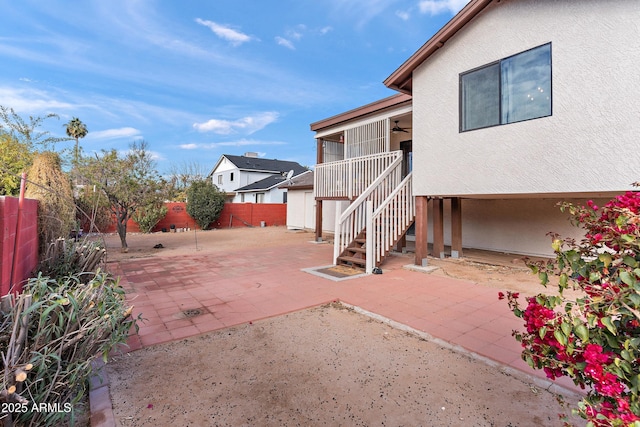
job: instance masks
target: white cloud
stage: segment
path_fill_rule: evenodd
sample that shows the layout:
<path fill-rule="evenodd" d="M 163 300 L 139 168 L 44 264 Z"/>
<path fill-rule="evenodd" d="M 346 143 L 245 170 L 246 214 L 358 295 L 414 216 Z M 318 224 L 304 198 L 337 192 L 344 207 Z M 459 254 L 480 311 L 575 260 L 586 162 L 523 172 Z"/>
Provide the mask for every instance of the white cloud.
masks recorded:
<path fill-rule="evenodd" d="M 437 15 L 443 13 L 447 13 L 455 14 L 461 10 L 468 2 L 470 0 L 423 0 L 419 2 L 418 6 L 421 13 L 427 13 L 431 15 Z"/>
<path fill-rule="evenodd" d="M 138 137 L 142 134 L 139 130 L 131 127 L 125 127 L 121 128 L 109 129 L 108 130 L 88 132 L 87 139 L 92 139 L 109 140 L 123 138 L 133 138 Z"/>
<path fill-rule="evenodd" d="M 405 11 L 401 11 L 399 10 L 395 12 L 396 16 L 397 16 L 404 21 L 405 21 L 409 20 L 410 16 L 409 12 Z"/>
<path fill-rule="evenodd" d="M 320 34 L 324 35 L 332 31 L 333 29 L 334 28 L 330 26 L 326 26 L 320 29 Z"/>
<path fill-rule="evenodd" d="M 224 147 L 264 146 L 284 145 L 288 144 L 286 142 L 278 141 L 265 141 L 245 139 L 241 139 L 234 141 L 230 141 L 211 143 L 197 143 L 181 144 L 179 148 L 187 150 L 199 149 L 206 150 L 212 150 Z"/>
<path fill-rule="evenodd" d="M 290 29 L 286 31 L 287 38 L 288 37 L 296 40 L 300 40 L 303 36 L 303 33 L 307 31 L 307 27 L 303 24 L 298 24 L 294 29 Z"/>
<path fill-rule="evenodd" d="M 295 50 L 295 47 L 291 41 L 282 37 L 278 36 L 276 36 L 275 39 L 277 44 L 285 47 L 292 50 Z"/>
<path fill-rule="evenodd" d="M 278 45 L 283 46 L 291 50 L 295 50 L 295 46 L 292 40 L 299 41 L 302 39 L 304 35 L 307 31 L 307 27 L 303 24 L 297 24 L 294 28 L 288 29 L 284 32 L 286 37 L 276 36 L 275 40 Z"/>
<path fill-rule="evenodd" d="M 234 121 L 213 119 L 203 123 L 194 123 L 193 127 L 201 132 L 211 132 L 224 135 L 239 132 L 247 134 L 251 134 L 261 129 L 274 122 L 278 119 L 279 115 L 277 112 L 265 112 L 252 116 L 248 116 Z"/>
<path fill-rule="evenodd" d="M 2 105 L 9 108 L 13 108 L 16 113 L 27 113 L 31 115 L 36 115 L 42 113 L 54 112 L 58 113 L 62 110 L 72 109 L 77 106 L 70 103 L 57 100 L 49 93 L 45 91 L 29 89 L 16 89 L 8 87 L 0 87 L 0 98 L 2 101 Z"/>
<path fill-rule="evenodd" d="M 209 28 L 219 37 L 232 43 L 232 45 L 236 46 L 251 40 L 251 37 L 234 29 L 230 27 L 221 25 L 209 20 L 203 20 L 198 17 L 195 21 L 200 24 Z"/>

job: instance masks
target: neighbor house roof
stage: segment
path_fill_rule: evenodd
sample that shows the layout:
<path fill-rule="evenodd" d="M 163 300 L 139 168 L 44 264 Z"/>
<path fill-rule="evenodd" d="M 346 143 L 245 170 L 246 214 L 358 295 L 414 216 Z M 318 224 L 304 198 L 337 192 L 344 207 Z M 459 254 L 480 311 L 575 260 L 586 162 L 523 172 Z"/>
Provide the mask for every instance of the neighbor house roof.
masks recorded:
<path fill-rule="evenodd" d="M 288 182 L 292 182 L 295 180 L 307 175 L 311 175 L 311 179 L 313 183 L 313 175 L 309 173 L 312 172 L 305 168 L 301 174 L 295 175 L 289 180 L 288 181 L 284 173 L 280 174 L 275 174 L 267 177 L 261 180 L 237 189 L 236 192 L 242 192 L 259 191 L 263 190 L 266 191 L 271 189 L 277 186 L 280 188 L 288 188 L 287 186 L 282 184 Z"/>
<path fill-rule="evenodd" d="M 307 170 L 308 169 L 296 162 L 273 159 L 223 154 L 211 171 L 208 176 L 212 175 L 225 157 L 227 159 L 232 163 L 240 170 L 260 172 L 271 173 L 285 173 L 293 169 L 295 176 Z"/>
<path fill-rule="evenodd" d="M 236 188 L 236 193 L 244 192 L 261 191 L 261 190 L 266 191 L 271 189 L 283 183 L 286 179 L 286 177 L 281 175 L 272 175 L 261 180 L 237 189 Z"/>
<path fill-rule="evenodd" d="M 413 71 L 447 42 L 452 37 L 469 22 L 474 18 L 487 6 L 493 1 L 491 0 L 472 0 L 430 39 L 385 80 L 384 84 L 388 87 L 403 93 L 412 94 L 412 79 Z"/>

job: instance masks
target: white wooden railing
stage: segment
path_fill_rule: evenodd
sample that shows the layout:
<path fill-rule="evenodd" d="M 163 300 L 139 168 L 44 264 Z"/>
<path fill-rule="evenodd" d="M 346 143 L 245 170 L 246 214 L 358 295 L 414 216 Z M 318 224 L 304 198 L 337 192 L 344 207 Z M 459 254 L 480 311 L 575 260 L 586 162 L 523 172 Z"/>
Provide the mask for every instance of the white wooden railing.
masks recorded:
<path fill-rule="evenodd" d="M 360 195 L 389 168 L 392 163 L 402 160 L 402 151 L 394 151 L 375 154 L 333 162 L 316 164 L 314 174 L 314 189 L 316 198 L 332 198 L 336 199 L 345 198 L 351 200 Z"/>
<path fill-rule="evenodd" d="M 400 184 L 375 210 L 373 202 L 367 202 L 367 220 L 366 229 L 368 230 L 366 248 L 366 272 L 370 273 L 374 266 L 378 265 L 415 219 L 415 200 L 412 194 L 412 173 L 409 173 Z"/>
<path fill-rule="evenodd" d="M 394 153 L 400 153 L 367 187 L 363 189 L 361 193 L 349 206 L 342 214 L 338 213 L 341 205 L 337 203 L 336 222 L 334 237 L 334 263 L 342 252 L 367 226 L 367 202 L 371 202 L 370 206 L 374 211 L 386 201 L 402 182 L 402 151 Z M 371 272 L 371 269 L 367 269 L 367 273 Z"/>

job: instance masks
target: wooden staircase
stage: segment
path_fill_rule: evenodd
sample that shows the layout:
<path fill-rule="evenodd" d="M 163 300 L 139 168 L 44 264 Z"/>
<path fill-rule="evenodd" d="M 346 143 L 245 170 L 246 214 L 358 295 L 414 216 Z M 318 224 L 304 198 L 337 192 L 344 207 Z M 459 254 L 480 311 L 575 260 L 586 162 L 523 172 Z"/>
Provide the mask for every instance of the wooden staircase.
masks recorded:
<path fill-rule="evenodd" d="M 375 267 L 379 267 L 392 248 L 404 235 L 415 219 L 415 200 L 412 194 L 412 173 L 402 178 L 402 158 L 398 156 L 341 214 L 337 212 L 334 245 L 334 264 L 348 266 L 361 269 L 370 274 Z"/>
<path fill-rule="evenodd" d="M 365 272 L 367 260 L 366 250 L 367 234 L 365 229 L 348 245 L 336 259 L 336 265 L 340 265 L 360 269 Z M 388 250 L 381 256 L 379 261 L 374 261 L 373 265 L 376 267 L 380 266 L 390 251 Z M 404 236 L 413 223 L 412 221 L 403 231 L 399 237 L 394 241 L 394 245 Z"/>
<path fill-rule="evenodd" d="M 343 251 L 337 259 L 336 264 L 365 270 L 366 264 L 366 230 L 363 230 Z"/>

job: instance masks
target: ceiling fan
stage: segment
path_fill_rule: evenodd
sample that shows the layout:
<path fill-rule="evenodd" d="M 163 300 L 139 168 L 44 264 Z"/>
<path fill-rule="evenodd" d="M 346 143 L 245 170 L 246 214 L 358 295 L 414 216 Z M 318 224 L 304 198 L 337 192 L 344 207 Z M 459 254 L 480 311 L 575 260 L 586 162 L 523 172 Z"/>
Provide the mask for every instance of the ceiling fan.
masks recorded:
<path fill-rule="evenodd" d="M 399 120 L 395 120 L 395 126 L 390 130 L 394 133 L 404 132 L 407 133 L 409 132 L 406 129 L 402 128 L 398 125 Z"/>

